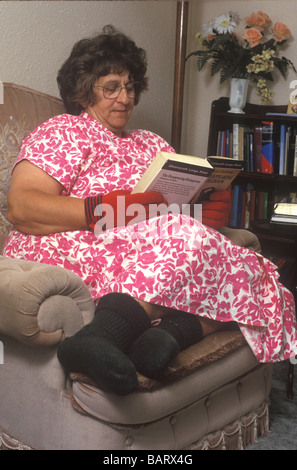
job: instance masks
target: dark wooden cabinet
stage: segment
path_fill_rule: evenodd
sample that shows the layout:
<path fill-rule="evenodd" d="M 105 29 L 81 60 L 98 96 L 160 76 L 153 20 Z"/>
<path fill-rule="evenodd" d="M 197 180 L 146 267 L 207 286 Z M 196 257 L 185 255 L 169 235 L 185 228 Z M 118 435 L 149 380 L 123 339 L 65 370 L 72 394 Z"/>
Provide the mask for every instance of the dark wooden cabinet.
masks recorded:
<path fill-rule="evenodd" d="M 290 276 L 287 286 L 294 294 L 297 300 L 297 226 L 271 224 L 270 220 L 276 195 L 279 198 L 289 196 L 297 192 L 297 176 L 280 175 L 276 172 L 272 174 L 259 172 L 243 171 L 234 181 L 233 186 L 238 185 L 251 185 L 257 193 L 261 191 L 268 193 L 268 209 L 265 220 L 255 216 L 247 228 L 253 231 L 259 237 L 264 255 L 272 259 L 281 258 L 294 259 L 295 263 L 292 267 L 293 270 Z M 285 114 L 287 110 L 287 105 L 283 106 L 267 106 L 251 104 L 247 104 L 244 110 L 245 114 L 234 114 L 228 112 L 229 106 L 229 102 L 228 98 L 224 97 L 217 100 L 212 103 L 208 143 L 208 156 L 216 155 L 218 148 L 218 140 L 219 132 L 227 130 L 232 131 L 233 125 L 235 123 L 251 128 L 259 126 L 265 121 L 273 121 L 276 129 L 279 125 L 284 123 L 293 128 L 297 128 L 297 117 L 291 116 L 267 116 L 267 113 L 276 113 Z"/>

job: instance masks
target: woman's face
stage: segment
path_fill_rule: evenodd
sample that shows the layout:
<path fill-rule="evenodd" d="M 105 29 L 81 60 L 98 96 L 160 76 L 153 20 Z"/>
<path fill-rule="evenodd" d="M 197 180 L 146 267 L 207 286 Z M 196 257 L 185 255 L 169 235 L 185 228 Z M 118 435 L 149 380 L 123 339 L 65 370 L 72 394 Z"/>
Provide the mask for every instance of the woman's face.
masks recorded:
<path fill-rule="evenodd" d="M 121 73 L 111 73 L 98 79 L 95 85 L 95 92 L 97 96 L 97 100 L 96 104 L 85 107 L 85 111 L 112 132 L 119 137 L 123 137 L 123 132 L 129 119 L 134 106 L 134 98 L 128 96 L 125 86 L 132 81 L 128 71 Z M 106 98 L 107 95 L 112 93 L 111 92 L 119 87 L 123 87 L 117 97 L 111 98 Z"/>

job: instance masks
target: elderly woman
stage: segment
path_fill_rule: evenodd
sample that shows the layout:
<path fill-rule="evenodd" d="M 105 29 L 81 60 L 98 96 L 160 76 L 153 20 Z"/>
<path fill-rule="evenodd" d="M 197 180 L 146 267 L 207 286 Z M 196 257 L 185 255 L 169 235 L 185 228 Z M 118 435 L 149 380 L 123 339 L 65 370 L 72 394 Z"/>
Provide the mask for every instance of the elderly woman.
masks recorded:
<path fill-rule="evenodd" d="M 230 206 L 229 193 L 214 193 L 209 201 L 203 203 L 203 224 L 187 215 L 152 212 L 151 208 L 165 202 L 159 193 L 130 194 L 132 189 L 158 151 L 174 152 L 171 146 L 156 134 L 145 130 L 126 130 L 129 118 L 143 91 L 147 88 L 145 53 L 131 39 L 107 26 L 99 36 L 78 42 L 58 73 L 58 84 L 68 114 L 55 117 L 44 123 L 25 139 L 13 173 L 8 199 L 8 218 L 14 225 L 14 230 L 8 235 L 4 251 L 6 255 L 64 267 L 75 272 L 84 280 L 97 304 L 94 320 L 72 337 L 64 340 L 58 348 L 58 358 L 66 370 L 88 372 L 103 389 L 123 394 L 133 391 L 137 385 L 137 370 L 152 378 L 159 375 L 177 353 L 228 322 L 237 322 L 259 361 L 277 361 L 292 356 L 297 345 L 293 297 L 278 281 L 274 265 L 257 253 L 257 238 L 246 231 L 234 231 L 224 228 Z M 142 221 L 135 222 L 129 211 L 134 203 L 143 206 L 145 215 Z M 108 219 L 101 210 L 110 206 L 114 217 Z M 225 235 L 233 237 L 234 244 Z"/>

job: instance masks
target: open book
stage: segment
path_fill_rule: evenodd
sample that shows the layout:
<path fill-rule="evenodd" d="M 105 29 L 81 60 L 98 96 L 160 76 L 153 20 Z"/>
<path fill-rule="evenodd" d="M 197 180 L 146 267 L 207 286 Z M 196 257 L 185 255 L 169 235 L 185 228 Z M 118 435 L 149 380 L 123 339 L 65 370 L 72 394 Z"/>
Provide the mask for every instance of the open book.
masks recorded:
<path fill-rule="evenodd" d="M 242 161 L 224 157 L 213 157 L 203 158 L 195 156 L 184 155 L 165 152 L 159 152 L 149 166 L 138 183 L 136 185 L 132 192 L 156 191 L 161 193 L 169 204 L 177 204 L 182 208 L 182 204 L 197 203 L 206 198 L 210 192 L 227 189 L 238 174 L 243 168 L 244 163 Z"/>

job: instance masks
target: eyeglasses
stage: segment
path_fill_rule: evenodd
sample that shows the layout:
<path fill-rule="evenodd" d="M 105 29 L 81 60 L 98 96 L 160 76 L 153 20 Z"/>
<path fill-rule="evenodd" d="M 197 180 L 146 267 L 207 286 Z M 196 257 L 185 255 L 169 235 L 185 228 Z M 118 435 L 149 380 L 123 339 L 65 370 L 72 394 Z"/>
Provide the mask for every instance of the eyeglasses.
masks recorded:
<path fill-rule="evenodd" d="M 116 83 L 114 84 L 108 84 L 104 86 L 98 85 L 93 86 L 96 88 L 101 88 L 103 91 L 103 96 L 107 99 L 116 99 L 120 94 L 122 90 L 122 89 L 126 89 L 126 92 L 129 99 L 131 99 L 135 98 L 136 91 L 137 85 L 139 86 L 141 82 L 133 81 L 131 81 L 124 85 L 123 87 Z"/>

